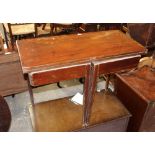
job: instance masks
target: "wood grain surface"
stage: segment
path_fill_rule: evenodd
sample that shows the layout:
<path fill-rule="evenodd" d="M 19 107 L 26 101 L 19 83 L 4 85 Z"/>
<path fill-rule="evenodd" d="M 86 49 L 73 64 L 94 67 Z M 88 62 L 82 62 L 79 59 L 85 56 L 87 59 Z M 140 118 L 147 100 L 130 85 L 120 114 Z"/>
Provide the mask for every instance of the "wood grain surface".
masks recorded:
<path fill-rule="evenodd" d="M 61 99 L 40 103 L 33 106 L 33 121 L 35 131 L 71 131 L 78 130 L 82 128 L 83 128 L 82 119 L 82 112 L 83 106 L 72 103 L 69 99 L 70 98 L 63 98 L 65 99 Z M 96 125 L 97 124 L 101 124 L 105 122 L 107 122 L 106 127 L 108 132 L 108 126 L 110 127 L 111 126 L 111 122 L 110 121 L 114 120 L 115 127 L 114 125 L 113 130 L 114 132 L 116 127 L 117 128 L 118 128 L 117 123 L 115 125 L 115 120 L 126 117 L 127 118 L 129 118 L 130 114 L 129 113 L 118 99 L 111 93 L 105 93 L 101 92 L 95 94 L 95 98 L 92 110 L 92 112 L 90 120 L 90 126 Z M 121 125 L 119 126 L 123 125 L 124 128 L 124 124 L 118 124 Z M 107 124 L 109 120 L 110 124 Z M 98 130 L 101 131 L 101 129 Z"/>
<path fill-rule="evenodd" d="M 105 58 L 131 54 L 143 53 L 147 50 L 144 47 L 118 30 L 112 30 L 110 31 L 105 31 L 85 33 L 80 35 L 75 34 L 71 35 L 67 35 L 50 37 L 46 38 L 28 39 L 17 41 L 17 46 L 19 53 L 23 71 L 24 73 L 28 73 L 34 69 L 51 66 L 63 65 L 67 63 L 74 63 L 87 61 L 91 60 L 95 60 L 101 58 Z"/>

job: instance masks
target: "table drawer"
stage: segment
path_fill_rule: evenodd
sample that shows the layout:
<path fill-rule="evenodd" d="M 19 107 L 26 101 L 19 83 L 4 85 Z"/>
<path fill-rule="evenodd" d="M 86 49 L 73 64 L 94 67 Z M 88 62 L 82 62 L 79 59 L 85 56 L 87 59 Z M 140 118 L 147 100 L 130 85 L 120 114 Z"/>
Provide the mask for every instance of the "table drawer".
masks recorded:
<path fill-rule="evenodd" d="M 118 58 L 106 60 L 98 63 L 99 65 L 99 74 L 103 74 L 114 73 L 119 71 L 128 70 L 126 69 L 131 69 L 137 66 L 139 61 L 141 57 L 140 55 L 135 55 L 137 56 L 131 56 L 123 58 Z"/>
<path fill-rule="evenodd" d="M 36 72 L 31 72 L 29 75 L 30 84 L 33 86 L 38 86 L 47 84 L 52 83 L 58 82 L 63 80 L 67 80 L 76 78 L 85 77 L 88 69 L 86 68 L 90 65 L 83 65 L 79 66 L 65 67 L 55 69 L 47 70 Z"/>

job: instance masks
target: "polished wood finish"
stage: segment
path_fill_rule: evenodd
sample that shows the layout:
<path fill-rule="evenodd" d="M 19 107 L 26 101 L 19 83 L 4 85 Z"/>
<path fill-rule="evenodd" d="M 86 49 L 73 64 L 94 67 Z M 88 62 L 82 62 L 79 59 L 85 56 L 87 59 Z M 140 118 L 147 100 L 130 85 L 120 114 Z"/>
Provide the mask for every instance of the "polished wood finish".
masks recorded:
<path fill-rule="evenodd" d="M 74 63 L 103 58 L 114 57 L 119 55 L 120 56 L 140 53 L 142 54 L 143 52 L 147 50 L 142 46 L 121 32 L 116 30 L 111 31 L 97 32 L 84 33 L 81 35 L 68 35 L 45 38 L 30 39 L 22 40 L 17 41 L 17 45 L 20 56 L 23 72 L 26 73 L 30 72 L 33 70 L 39 70 L 42 68 L 52 66 L 63 65 L 67 63 L 69 63 L 74 64 Z"/>
<path fill-rule="evenodd" d="M 155 131 L 155 125 L 154 114 L 155 110 L 154 106 L 155 102 L 155 72 L 151 70 L 152 69 L 148 67 L 144 67 L 140 69 L 127 74 L 117 74 L 116 78 L 115 89 L 117 97 L 121 100 L 126 107 L 131 112 L 132 116 L 132 117 L 129 123 L 128 130 L 129 131 Z"/>
<path fill-rule="evenodd" d="M 65 98 L 46 102 L 33 105 L 34 106 L 33 111 L 33 118 L 34 130 L 37 131 L 80 131 L 78 130 L 85 131 L 93 131 L 96 125 L 101 129 L 97 131 L 125 131 L 127 126 L 128 120 L 130 116 L 129 112 L 126 109 L 122 104 L 112 93 L 108 92 L 108 93 L 101 92 L 95 94 L 95 100 L 90 121 L 90 126 L 86 128 L 85 129 L 82 125 L 82 111 L 83 106 L 79 105 L 76 105 L 70 101 L 70 98 Z M 121 124 L 117 123 L 119 119 L 122 119 Z"/>
<path fill-rule="evenodd" d="M 91 91 L 89 91 L 89 95 L 91 99 L 88 101 L 90 101 L 87 108 L 86 115 L 87 118 L 86 119 L 88 125 L 90 120 L 91 111 L 93 108 L 94 95 L 96 90 L 97 78 L 98 77 L 102 74 L 109 74 L 108 77 L 110 76 L 111 73 L 114 73 L 123 71 L 135 68 L 138 64 L 140 57 L 140 55 L 132 55 L 134 56 L 130 56 L 114 58 L 103 60 L 97 60 L 92 62 L 92 75 L 90 79 L 91 83 L 90 82 Z M 107 91 L 108 89 L 109 78 L 108 78 L 106 82 L 105 90 Z"/>
<path fill-rule="evenodd" d="M 90 73 L 89 75 L 90 69 L 90 63 L 84 63 L 86 64 L 81 64 L 69 66 L 61 67 L 49 70 L 46 70 L 37 72 L 33 72 L 29 73 L 28 78 L 27 76 L 28 81 L 30 96 L 32 104 L 34 104 L 34 101 L 32 88 L 35 86 L 39 86 L 51 83 L 54 83 L 62 80 L 66 80 L 75 78 L 79 78 L 84 77 L 85 79 L 84 87 L 83 107 L 83 126 L 86 126 L 86 122 L 85 117 L 86 119 L 86 113 L 85 113 L 87 105 L 89 101 L 89 97 L 88 92 L 90 88 L 89 87 L 89 79 Z"/>
<path fill-rule="evenodd" d="M 97 64 L 97 68 L 101 67 L 102 73 L 106 74 L 116 72 L 134 67 L 136 62 L 137 63 L 140 57 L 140 54 L 144 54 L 147 50 L 142 46 L 128 37 L 120 31 L 109 31 L 105 32 L 101 32 L 87 33 L 79 35 L 68 35 L 53 37 L 45 38 L 29 39 L 25 40 L 17 41 L 17 47 L 19 52 L 23 73 L 28 77 L 30 89 L 31 99 L 32 103 L 34 102 L 33 97 L 32 90 L 32 86 L 37 86 L 55 82 L 66 79 L 65 80 L 73 78 L 85 77 L 84 94 L 83 121 L 82 126 L 86 127 L 91 124 L 91 117 L 90 112 L 94 98 L 91 96 L 94 96 L 95 92 L 96 79 L 98 75 L 98 70 L 94 66 L 94 61 L 103 62 L 105 67 L 101 65 Z M 96 123 L 100 123 L 102 122 L 92 121 Z M 39 121 L 36 117 L 35 118 Z"/>
<path fill-rule="evenodd" d="M 0 132 L 4 132 L 8 131 L 11 123 L 11 113 L 9 107 L 3 97 L 0 95 Z"/>
<path fill-rule="evenodd" d="M 59 81 L 72 79 L 77 78 L 85 77 L 86 75 L 86 69 L 87 65 L 83 64 L 84 65 L 72 66 L 68 66 L 64 68 L 63 67 L 61 68 L 57 68 L 46 70 L 41 71 L 37 72 L 31 72 L 29 75 L 30 82 L 32 86 L 39 86 L 51 83 L 59 82 Z"/>
<path fill-rule="evenodd" d="M 15 94 L 24 91 L 28 89 L 27 84 L 27 83 L 24 79 L 22 72 L 21 65 L 19 59 L 18 53 L 17 52 L 13 52 L 10 54 L 4 54 L 0 55 L 0 72 L 1 70 L 0 79 L 0 93 L 3 97 L 4 96 Z"/>
<path fill-rule="evenodd" d="M 112 58 L 106 59 L 108 60 L 103 60 L 93 61 L 94 65 L 99 65 L 98 74 L 98 75 L 102 74 L 115 73 L 121 71 L 123 71 L 129 69 L 135 68 L 138 64 L 139 61 L 141 57 L 141 55 L 134 55 L 136 56 L 131 56 L 121 57 L 110 59 Z"/>

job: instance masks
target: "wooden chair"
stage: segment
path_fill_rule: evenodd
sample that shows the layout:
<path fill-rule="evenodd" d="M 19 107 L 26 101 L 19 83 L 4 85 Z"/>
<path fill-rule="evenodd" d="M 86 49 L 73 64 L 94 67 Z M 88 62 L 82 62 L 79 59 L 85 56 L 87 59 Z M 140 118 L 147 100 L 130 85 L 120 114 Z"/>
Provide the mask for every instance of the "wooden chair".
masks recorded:
<path fill-rule="evenodd" d="M 58 34 L 58 28 L 61 29 L 66 33 L 71 33 L 69 32 L 74 33 L 78 33 L 78 29 L 80 25 L 80 23 L 51 23 L 51 29 L 54 31 L 51 33 L 55 32 L 55 34 Z"/>
<path fill-rule="evenodd" d="M 120 23 L 101 23 L 99 24 L 100 26 L 100 30 L 121 30 L 122 26 L 122 24 Z"/>
<path fill-rule="evenodd" d="M 8 131 L 11 123 L 11 113 L 8 106 L 6 102 L 2 96 L 0 96 L 0 132 L 4 132 Z"/>
<path fill-rule="evenodd" d="M 5 36 L 6 43 L 8 48 L 9 48 L 9 42 L 11 43 L 11 47 L 14 51 L 15 47 L 15 45 L 14 47 L 15 42 L 17 39 L 21 39 L 23 37 L 29 36 L 31 35 L 33 37 L 37 37 L 37 24 L 31 23 L 13 23 L 15 24 L 11 23 L 4 23 L 3 25 Z"/>

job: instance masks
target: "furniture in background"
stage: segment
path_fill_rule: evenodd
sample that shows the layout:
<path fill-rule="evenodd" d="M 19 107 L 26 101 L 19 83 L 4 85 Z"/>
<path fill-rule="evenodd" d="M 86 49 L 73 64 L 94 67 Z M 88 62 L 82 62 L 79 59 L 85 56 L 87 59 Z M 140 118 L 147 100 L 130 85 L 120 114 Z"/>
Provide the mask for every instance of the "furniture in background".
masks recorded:
<path fill-rule="evenodd" d="M 150 49 L 155 47 L 155 24 L 147 23 L 129 23 L 127 24 L 125 25 L 127 26 L 123 26 L 124 33 L 125 32 L 126 32 L 135 40 L 147 48 Z"/>
<path fill-rule="evenodd" d="M 79 27 L 81 24 L 79 23 L 51 23 L 51 31 L 54 31 L 50 34 L 56 34 L 56 35 L 60 33 L 58 33 L 58 29 L 61 29 L 61 33 L 60 34 L 67 34 L 74 33 L 78 33 Z"/>
<path fill-rule="evenodd" d="M 81 23 L 79 27 L 79 32 L 83 33 L 86 32 L 94 32 L 99 31 L 99 24 L 97 23 Z"/>
<path fill-rule="evenodd" d="M 143 67 L 137 70 L 123 74 L 116 74 L 115 91 L 118 98 L 120 99 L 127 109 L 131 112 L 132 116 L 129 122 L 128 129 L 128 131 L 155 131 L 155 81 L 155 73 L 152 69 L 152 68 L 145 66 L 143 66 Z"/>
<path fill-rule="evenodd" d="M 8 105 L 4 98 L 0 95 L 0 132 L 7 132 L 9 130 L 11 122 L 11 113 Z"/>
<path fill-rule="evenodd" d="M 100 30 L 121 30 L 122 28 L 122 23 L 99 23 L 100 27 Z"/>
<path fill-rule="evenodd" d="M 0 94 L 3 96 L 11 95 L 24 91 L 28 89 L 27 84 L 27 83 L 24 79 L 22 72 L 20 63 L 19 56 L 17 52 L 12 52 L 9 54 L 8 54 L 5 52 L 2 53 L 4 54 L 0 54 L 0 72 L 1 70 L 0 79 Z"/>
<path fill-rule="evenodd" d="M 13 95 L 14 97 L 14 94 L 22 92 L 28 89 L 27 84 L 27 83 L 24 79 L 21 68 L 19 57 L 18 53 L 9 49 L 4 49 L 3 42 L 2 38 L 0 36 L 0 46 L 1 50 L 0 51 L 0 72 L 1 70 L 0 79 L 0 93 L 2 96 Z"/>
<path fill-rule="evenodd" d="M 8 48 L 12 48 L 10 49 L 15 50 L 15 42 L 16 40 L 24 37 L 24 38 L 27 37 L 37 37 L 37 24 L 31 23 L 4 23 L 3 25 L 5 36 L 6 43 Z M 11 47 L 9 46 L 11 43 Z"/>
<path fill-rule="evenodd" d="M 91 107 L 93 100 L 93 93 L 95 89 L 93 85 L 96 77 L 96 70 L 93 65 L 95 60 L 104 63 L 101 65 L 101 71 L 105 74 L 113 73 L 132 68 L 139 62 L 140 55 L 146 53 L 146 49 L 142 46 L 128 37 L 120 31 L 112 31 L 106 31 L 85 33 L 78 35 L 79 34 L 65 35 L 60 37 L 56 36 L 46 38 L 19 40 L 17 41 L 17 45 L 23 72 L 28 81 L 31 98 L 32 103 L 34 103 L 31 87 L 56 82 L 60 80 L 83 76 L 85 71 L 87 73 L 87 77 L 85 81 L 86 85 L 84 92 L 84 106 L 83 108 L 70 102 L 68 98 L 36 104 L 32 104 L 32 110 L 31 114 L 32 121 L 36 131 L 84 131 L 125 131 L 128 120 L 130 115 L 117 100 L 117 107 L 113 106 L 116 98 L 110 97 L 114 99 L 111 108 L 111 104 L 99 104 L 104 97 L 101 92 L 97 98 L 98 104 L 95 104 L 94 112 L 91 114 Z M 118 111 L 113 115 L 109 116 L 111 112 L 109 110 L 109 114 L 104 114 L 104 108 L 105 108 Z M 70 124 L 71 126 L 67 125 L 65 128 L 64 124 Z M 81 114 L 81 118 L 77 116 Z M 82 124 L 78 125 L 80 121 Z M 82 129 L 79 129 L 80 125 Z"/>

